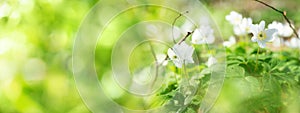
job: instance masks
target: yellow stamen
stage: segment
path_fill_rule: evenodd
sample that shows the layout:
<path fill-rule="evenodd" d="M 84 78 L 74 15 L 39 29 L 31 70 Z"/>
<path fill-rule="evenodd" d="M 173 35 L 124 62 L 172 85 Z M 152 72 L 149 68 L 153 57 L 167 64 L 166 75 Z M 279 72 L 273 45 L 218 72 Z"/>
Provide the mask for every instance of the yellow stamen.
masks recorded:
<path fill-rule="evenodd" d="M 266 33 L 261 31 L 261 32 L 258 33 L 258 39 L 260 40 L 264 40 L 268 37 L 266 37 Z"/>

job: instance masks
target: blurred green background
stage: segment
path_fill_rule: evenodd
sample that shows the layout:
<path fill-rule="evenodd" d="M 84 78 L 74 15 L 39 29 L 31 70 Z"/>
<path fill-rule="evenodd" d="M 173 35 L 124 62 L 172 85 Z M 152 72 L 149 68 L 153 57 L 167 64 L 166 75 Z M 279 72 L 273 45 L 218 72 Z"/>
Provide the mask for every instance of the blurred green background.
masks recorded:
<path fill-rule="evenodd" d="M 90 9 L 98 0 L 6 0 L 1 0 L 0 3 L 0 113 L 16 113 L 20 112 L 29 113 L 40 113 L 44 112 L 55 113 L 68 113 L 79 112 L 77 113 L 89 112 L 82 101 L 77 91 L 72 75 L 71 66 L 73 41 L 80 23 Z"/>
<path fill-rule="evenodd" d="M 0 113 L 40 113 L 44 112 L 51 113 L 79 113 L 90 112 L 82 101 L 77 91 L 72 74 L 72 50 L 74 38 L 82 20 L 88 12 L 99 0 L 1 0 L 0 3 Z M 283 21 L 283 17 L 277 13 L 251 0 L 199 0 L 206 5 L 219 27 L 221 33 L 226 38 L 232 35 L 232 27 L 228 22 L 224 21 L 227 14 L 233 10 L 240 12 L 245 16 L 254 18 L 254 23 L 263 20 L 269 23 L 274 20 Z M 264 0 L 276 7 L 287 11 L 289 18 L 295 22 L 296 27 L 300 27 L 300 8 L 299 6 L 300 0 Z"/>

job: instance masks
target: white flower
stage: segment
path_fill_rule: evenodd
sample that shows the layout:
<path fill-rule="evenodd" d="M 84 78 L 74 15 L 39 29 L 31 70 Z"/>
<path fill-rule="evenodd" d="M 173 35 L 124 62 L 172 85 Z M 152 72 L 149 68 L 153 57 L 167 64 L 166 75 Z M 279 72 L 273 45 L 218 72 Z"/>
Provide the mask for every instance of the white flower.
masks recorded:
<path fill-rule="evenodd" d="M 208 60 L 206 64 L 209 68 L 210 67 L 218 62 L 216 58 L 212 56 L 211 55 L 208 59 Z"/>
<path fill-rule="evenodd" d="M 229 41 L 227 41 L 223 42 L 223 46 L 227 47 L 231 47 L 232 45 L 236 44 L 236 40 L 235 37 L 231 36 L 229 39 Z"/>
<path fill-rule="evenodd" d="M 201 26 L 201 27 L 195 30 L 192 36 L 192 43 L 195 44 L 210 44 L 214 43 L 215 39 L 214 34 L 214 30 L 209 26 Z"/>
<path fill-rule="evenodd" d="M 166 55 L 164 54 L 160 54 L 156 55 L 157 63 L 160 65 L 165 66 L 169 63 L 168 62 L 166 59 Z"/>
<path fill-rule="evenodd" d="M 242 16 L 242 15 L 234 11 L 230 11 L 232 12 L 230 14 L 226 16 L 226 20 L 228 21 L 233 25 L 239 25 L 241 22 L 243 17 Z"/>
<path fill-rule="evenodd" d="M 168 55 L 171 60 L 172 60 L 176 67 L 181 68 L 184 63 L 194 63 L 192 56 L 194 51 L 194 48 L 193 47 L 186 44 L 186 42 L 182 42 L 182 43 L 174 45 L 173 47 L 168 49 Z"/>
<path fill-rule="evenodd" d="M 295 37 L 292 38 L 288 41 L 285 42 L 285 45 L 288 47 L 296 49 L 294 48 L 300 48 L 300 39 L 299 39 Z"/>
<path fill-rule="evenodd" d="M 274 47 L 280 47 L 281 46 L 283 42 L 283 38 L 275 38 L 272 44 Z M 275 34 L 274 35 L 275 37 Z"/>
<path fill-rule="evenodd" d="M 274 38 L 274 36 L 273 36 L 276 31 L 277 33 L 277 30 L 275 29 L 269 29 L 265 30 L 265 21 L 261 21 L 259 25 L 256 24 L 251 26 L 251 31 L 253 34 L 253 36 L 251 40 L 254 42 L 257 42 L 259 46 L 259 47 L 264 48 L 265 48 L 267 42 L 269 42 L 273 40 Z"/>
<path fill-rule="evenodd" d="M 276 21 L 273 21 L 272 23 L 268 25 L 268 29 L 276 29 L 279 31 L 274 35 L 277 39 L 278 36 L 278 38 L 283 37 L 290 37 L 293 33 L 293 31 L 288 24 L 283 24 Z"/>
<path fill-rule="evenodd" d="M 194 24 L 188 20 L 187 19 L 183 25 L 182 25 L 180 29 L 181 29 L 182 33 L 185 34 L 188 32 L 190 32 L 194 30 Z"/>
<path fill-rule="evenodd" d="M 9 16 L 10 13 L 12 8 L 11 7 L 10 5 L 5 2 L 6 3 L 3 3 L 0 7 L 0 18 L 4 17 Z"/>
<path fill-rule="evenodd" d="M 243 18 L 240 24 L 239 24 L 235 26 L 234 27 L 234 32 L 235 34 L 240 36 L 247 35 L 249 32 L 250 34 L 250 29 L 253 24 L 252 23 L 252 19 L 250 18 Z"/>
<path fill-rule="evenodd" d="M 300 39 L 295 37 L 291 38 L 290 40 L 286 41 L 285 40 L 285 45 L 288 47 L 292 48 L 296 49 L 294 48 L 299 48 L 300 50 Z M 300 34 L 300 28 L 298 31 L 298 34 Z"/>

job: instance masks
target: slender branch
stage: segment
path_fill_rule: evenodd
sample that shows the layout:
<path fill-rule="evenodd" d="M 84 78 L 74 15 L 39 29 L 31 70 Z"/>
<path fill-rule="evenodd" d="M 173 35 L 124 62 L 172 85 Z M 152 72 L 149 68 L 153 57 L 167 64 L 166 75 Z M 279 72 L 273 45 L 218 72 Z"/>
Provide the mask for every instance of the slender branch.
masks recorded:
<path fill-rule="evenodd" d="M 188 78 L 188 74 L 186 68 L 185 61 L 183 61 L 183 71 L 182 69 L 183 73 L 182 71 L 183 75 L 183 83 L 185 83 L 186 81 L 187 85 L 189 85 Z"/>
<path fill-rule="evenodd" d="M 159 67 L 161 65 L 163 65 L 164 61 L 167 61 L 169 57 L 170 56 L 166 55 L 163 61 L 159 64 L 158 63 Z"/>
<path fill-rule="evenodd" d="M 188 11 L 186 11 L 186 12 L 182 14 L 181 12 L 174 20 L 172 24 L 172 38 L 174 43 L 176 44 L 177 43 L 175 39 L 174 32 L 174 27 L 177 20 L 182 16 L 184 16 L 182 15 L 190 12 Z"/>
<path fill-rule="evenodd" d="M 149 43 L 149 47 L 150 45 L 151 52 L 154 58 L 155 62 L 158 62 L 158 60 L 155 53 L 153 46 L 150 41 Z"/>
<path fill-rule="evenodd" d="M 287 16 L 287 12 L 286 11 L 282 11 L 264 2 L 259 0 L 253 0 L 264 5 L 268 7 L 281 14 L 288 23 L 290 27 L 291 29 L 292 27 L 294 34 L 298 37 L 296 38 L 300 38 L 299 35 L 294 27 L 291 22 L 288 18 Z"/>
<path fill-rule="evenodd" d="M 286 14 L 287 14 L 285 10 L 283 14 L 285 19 L 288 23 L 291 29 L 292 27 L 293 31 L 297 38 L 300 38 L 299 35 L 294 27 L 291 23 L 289 19 L 287 18 Z"/>
<path fill-rule="evenodd" d="M 151 86 L 152 88 L 155 83 L 156 79 L 157 80 L 159 65 L 158 60 L 156 56 L 156 54 L 154 50 L 153 45 L 152 46 L 151 42 L 149 42 L 149 47 L 150 45 L 151 52 L 154 58 L 155 62 L 155 74 L 154 79 Z"/>
<path fill-rule="evenodd" d="M 174 43 L 176 43 L 175 37 L 174 34 L 174 25 L 178 19 L 183 15 L 180 13 L 179 16 L 177 16 L 174 20 L 172 24 L 172 38 Z"/>
<path fill-rule="evenodd" d="M 190 31 L 192 32 L 187 32 L 187 35 L 181 39 L 178 43 L 179 44 L 180 44 L 186 40 L 190 35 L 194 33 L 194 31 Z"/>
<path fill-rule="evenodd" d="M 281 13 L 281 14 L 285 13 L 283 11 L 279 10 L 272 6 L 266 3 L 259 0 L 253 0 L 260 3 L 276 11 L 277 12 Z"/>

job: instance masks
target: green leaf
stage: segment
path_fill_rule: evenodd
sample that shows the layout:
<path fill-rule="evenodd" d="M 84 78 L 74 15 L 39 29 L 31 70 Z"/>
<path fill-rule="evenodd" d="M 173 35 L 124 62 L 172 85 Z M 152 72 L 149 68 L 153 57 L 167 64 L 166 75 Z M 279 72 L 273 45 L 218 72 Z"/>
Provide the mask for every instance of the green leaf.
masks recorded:
<path fill-rule="evenodd" d="M 178 92 L 179 93 L 176 93 L 173 99 L 174 105 L 177 106 L 183 106 L 184 104 L 185 98 L 183 94 Z"/>
<path fill-rule="evenodd" d="M 266 62 L 262 62 L 262 66 L 265 72 L 269 72 L 271 70 L 271 66 L 267 63 Z"/>
<path fill-rule="evenodd" d="M 194 109 L 189 107 L 189 109 L 188 107 L 185 113 L 197 113 Z"/>
<path fill-rule="evenodd" d="M 233 65 L 228 67 L 227 66 L 226 73 L 226 77 L 244 77 L 245 76 L 245 72 L 244 68 L 237 65 Z"/>
<path fill-rule="evenodd" d="M 196 105 L 198 106 L 198 104 L 199 106 L 203 97 L 199 95 L 195 95 L 192 100 L 191 103 L 191 104 Z"/>
<path fill-rule="evenodd" d="M 260 84 L 261 85 L 258 79 L 252 76 L 249 76 L 245 77 L 246 82 L 248 82 L 250 89 L 248 89 L 252 91 L 250 92 L 259 92 L 260 88 Z"/>
<path fill-rule="evenodd" d="M 231 60 L 226 62 L 228 66 L 233 65 L 238 65 L 242 63 L 243 62 L 241 62 L 237 60 Z"/>

